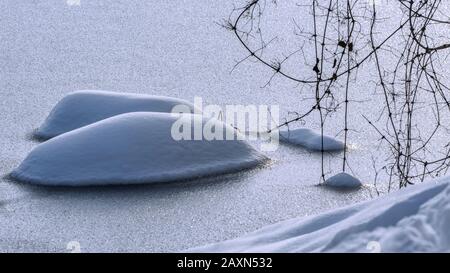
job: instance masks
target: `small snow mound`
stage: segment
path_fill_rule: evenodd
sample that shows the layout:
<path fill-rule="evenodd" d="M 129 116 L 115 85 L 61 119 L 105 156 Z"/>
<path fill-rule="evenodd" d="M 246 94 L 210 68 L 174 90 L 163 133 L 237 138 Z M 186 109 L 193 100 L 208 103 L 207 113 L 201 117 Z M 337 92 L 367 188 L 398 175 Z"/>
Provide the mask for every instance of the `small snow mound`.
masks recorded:
<path fill-rule="evenodd" d="M 120 184 L 136 184 L 190 179 L 204 176 L 238 171 L 255 166 L 265 161 L 266 157 L 257 151 L 245 141 L 235 140 L 173 140 L 171 131 L 174 123 L 179 122 L 192 125 L 183 129 L 193 132 L 197 125 L 208 124 L 216 129 L 222 128 L 223 134 L 238 134 L 235 129 L 217 120 L 205 120 L 201 115 L 140 112 L 135 112 L 115 116 L 61 135 L 39 145 L 30 153 L 17 169 L 12 172 L 11 176 L 20 181 L 44 185 L 78 186 Z"/>
<path fill-rule="evenodd" d="M 194 110 L 194 106 L 190 103 L 184 100 L 169 97 L 127 93 L 120 93 L 108 91 L 92 90 L 84 90 L 70 93 L 57 103 L 47 118 L 35 134 L 37 138 L 48 139 L 69 131 L 73 130 L 116 115 L 132 112 L 171 112 L 172 108 L 177 105 L 186 105 L 192 114 Z"/>
<path fill-rule="evenodd" d="M 322 151 L 322 139 L 321 134 L 314 131 L 310 129 L 303 128 L 297 129 L 285 131 L 280 131 L 280 141 L 296 145 L 299 145 L 307 149 L 315 151 Z M 330 136 L 324 135 L 323 138 L 323 147 L 324 151 L 340 151 L 344 149 L 344 143 Z"/>
<path fill-rule="evenodd" d="M 337 188 L 358 188 L 362 186 L 362 184 L 360 180 L 344 172 L 338 174 L 327 179 L 324 183 L 325 187 L 326 186 Z"/>
<path fill-rule="evenodd" d="M 450 176 L 439 181 L 432 181 L 395 192 L 383 197 L 314 216 L 302 218 L 296 218 L 271 225 L 239 238 L 189 250 L 195 252 L 337 252 L 450 252 Z"/>

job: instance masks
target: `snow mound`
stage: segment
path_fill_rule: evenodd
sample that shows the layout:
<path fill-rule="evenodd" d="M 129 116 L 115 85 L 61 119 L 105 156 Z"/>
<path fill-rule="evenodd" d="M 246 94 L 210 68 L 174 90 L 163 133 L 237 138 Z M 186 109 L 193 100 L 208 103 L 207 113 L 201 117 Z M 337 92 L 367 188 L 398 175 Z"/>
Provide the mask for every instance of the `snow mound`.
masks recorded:
<path fill-rule="evenodd" d="M 44 185 L 78 186 L 120 184 L 135 184 L 181 180 L 216 174 L 232 172 L 256 166 L 267 159 L 246 142 L 237 140 L 173 140 L 171 132 L 172 125 L 177 121 L 192 122 L 191 133 L 197 124 L 204 125 L 206 121 L 201 115 L 140 112 L 135 112 L 115 116 L 61 135 L 39 145 L 30 153 L 17 169 L 12 172 L 11 177 L 21 181 Z M 216 128 L 222 128 L 224 133 L 237 133 L 233 128 L 217 120 L 208 120 L 209 124 Z"/>
<path fill-rule="evenodd" d="M 88 90 L 76 91 L 69 94 L 57 103 L 47 118 L 35 134 L 37 138 L 48 139 L 69 131 L 79 128 L 110 117 L 121 114 L 131 112 L 171 112 L 172 108 L 177 105 L 186 105 L 193 114 L 194 106 L 190 103 L 184 100 L 169 97 L 127 93 L 119 93 L 108 91 Z"/>
<path fill-rule="evenodd" d="M 324 183 L 325 187 L 326 186 L 337 188 L 358 188 L 362 186 L 362 184 L 360 180 L 346 173 L 343 172 L 338 174 L 327 179 Z"/>
<path fill-rule="evenodd" d="M 194 249 L 189 251 L 196 252 L 450 252 L 450 176 L 436 183 L 432 181 L 393 193 L 378 199 L 354 205 L 312 217 L 298 218 L 285 221 L 269 226 L 240 238 Z"/>
<path fill-rule="evenodd" d="M 315 151 L 321 151 L 322 147 L 322 139 L 321 134 L 314 131 L 310 129 L 303 128 L 286 131 L 280 131 L 280 141 L 296 145 L 299 145 L 307 149 Z M 340 151 L 344 149 L 344 143 L 332 137 L 324 135 L 323 138 L 323 147 L 325 151 Z"/>

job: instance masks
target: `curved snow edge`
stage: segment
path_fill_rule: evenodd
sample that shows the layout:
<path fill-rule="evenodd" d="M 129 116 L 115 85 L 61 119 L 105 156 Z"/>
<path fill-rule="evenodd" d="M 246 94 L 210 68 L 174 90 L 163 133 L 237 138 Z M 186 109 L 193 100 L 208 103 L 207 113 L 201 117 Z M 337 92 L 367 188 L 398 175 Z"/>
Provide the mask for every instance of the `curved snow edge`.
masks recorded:
<path fill-rule="evenodd" d="M 209 165 L 203 168 L 192 168 L 192 177 L 187 178 L 184 171 L 179 172 L 175 171 L 171 172 L 161 173 L 153 177 L 142 179 L 118 179 L 113 184 L 108 180 L 97 180 L 93 178 L 89 180 L 89 184 L 82 185 L 81 187 L 102 186 L 102 185 L 109 186 L 120 186 L 134 184 L 134 185 L 145 184 L 153 184 L 171 182 L 177 182 L 190 181 L 192 180 L 206 178 L 219 175 L 224 175 L 248 170 L 259 166 L 261 167 L 268 163 L 270 159 L 266 157 L 263 157 L 259 160 L 252 160 L 236 163 L 229 161 L 222 164 Z M 75 181 L 67 180 L 68 181 L 59 180 L 53 184 L 51 181 L 42 182 L 42 179 L 30 177 L 15 170 L 13 170 L 8 177 L 13 180 L 19 182 L 37 185 L 56 187 L 80 187 L 79 181 Z M 218 170 L 204 175 L 201 174 L 213 167 L 218 169 Z M 226 170 L 224 171 L 219 170 L 226 168 Z"/>
<path fill-rule="evenodd" d="M 388 252 L 450 252 L 450 237 L 447 232 L 450 228 L 450 177 L 441 179 L 437 179 L 389 194 L 380 198 L 352 205 L 315 216 L 295 218 L 264 227 L 261 229 L 238 238 L 195 248 L 186 251 L 190 252 L 332 252 L 369 252 L 373 251 Z M 378 248 L 372 249 L 375 244 Z"/>
<path fill-rule="evenodd" d="M 248 142 L 241 140 L 222 140 L 175 141 L 171 135 L 171 128 L 175 121 L 182 119 L 192 122 L 193 127 L 195 120 L 207 122 L 208 120 L 199 115 L 191 114 L 178 114 L 143 112 L 136 112 L 118 115 L 66 133 L 56 137 L 35 147 L 15 170 L 11 172 L 10 177 L 21 182 L 52 186 L 87 186 L 137 184 L 182 181 L 235 172 L 255 167 L 269 161 L 267 157 L 255 149 Z M 214 126 L 223 126 L 224 131 L 235 129 L 215 119 Z"/>
<path fill-rule="evenodd" d="M 342 151 L 346 148 L 343 142 L 333 137 L 327 135 L 323 135 L 323 148 L 322 145 L 322 135 L 314 130 L 303 128 L 285 131 L 280 131 L 280 141 L 287 144 L 304 147 L 306 149 L 312 151 L 319 151 L 323 150 L 329 152 L 337 152 Z"/>
<path fill-rule="evenodd" d="M 161 112 L 170 113 L 175 106 L 181 105 L 189 108 L 190 113 L 201 112 L 193 104 L 185 100 L 166 96 L 154 95 L 135 93 L 117 92 L 102 90 L 77 90 L 67 94 L 57 102 L 39 128 L 34 131 L 33 137 L 39 140 L 47 140 L 59 135 L 120 114 L 135 112 Z"/>

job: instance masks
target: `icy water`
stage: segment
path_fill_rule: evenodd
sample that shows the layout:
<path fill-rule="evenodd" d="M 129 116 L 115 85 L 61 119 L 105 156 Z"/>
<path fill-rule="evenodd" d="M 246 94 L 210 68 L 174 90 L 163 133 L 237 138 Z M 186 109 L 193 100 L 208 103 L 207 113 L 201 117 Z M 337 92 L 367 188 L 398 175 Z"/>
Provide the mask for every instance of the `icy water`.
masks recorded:
<path fill-rule="evenodd" d="M 263 104 L 280 105 L 282 114 L 302 109 L 298 87 L 282 80 L 276 80 L 269 86 L 262 88 L 271 74 L 265 68 L 250 62 L 243 63 L 234 72 L 230 72 L 237 60 L 243 57 L 243 51 L 233 36 L 215 23 L 227 17 L 233 6 L 233 1 L 125 1 L 89 0 L 71 1 L 60 0 L 32 1 L 3 0 L 0 4 L 0 76 L 0 129 L 0 251 L 47 251 L 66 252 L 68 243 L 72 241 L 80 242 L 81 251 L 141 251 L 158 252 L 179 251 L 187 248 L 232 238 L 285 219 L 315 214 L 370 198 L 374 191 L 369 186 L 359 191 L 337 192 L 317 186 L 320 172 L 320 156 L 293 146 L 281 146 L 276 152 L 266 153 L 273 161 L 267 166 L 236 174 L 187 182 L 142 186 L 86 188 L 48 188 L 16 183 L 6 177 L 38 143 L 30 138 L 33 130 L 39 126 L 54 105 L 68 92 L 81 89 L 97 89 L 174 96 L 192 101 L 195 95 L 202 97 L 205 104 Z M 350 160 L 353 172 L 366 183 L 371 185 L 372 169 L 368 153 L 375 147 L 377 138 L 373 131 L 363 131 L 354 124 L 356 132 L 351 136 Z M 338 171 L 341 154 L 327 155 L 326 160 Z M 328 133 L 335 134 L 341 130 L 340 123 L 326 129 Z M 354 111 L 371 111 L 367 105 L 355 105 Z M 364 90 L 365 86 L 352 86 L 354 91 Z"/>

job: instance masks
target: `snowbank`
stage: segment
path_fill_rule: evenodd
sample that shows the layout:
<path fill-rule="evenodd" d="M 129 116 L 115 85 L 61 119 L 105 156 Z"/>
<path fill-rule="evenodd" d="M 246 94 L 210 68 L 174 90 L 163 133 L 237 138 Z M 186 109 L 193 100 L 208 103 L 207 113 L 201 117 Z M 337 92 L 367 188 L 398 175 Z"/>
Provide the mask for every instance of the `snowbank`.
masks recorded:
<path fill-rule="evenodd" d="M 358 188 L 362 186 L 362 184 L 360 180 L 346 173 L 343 172 L 338 174 L 327 179 L 324 183 L 325 186 L 336 188 Z"/>
<path fill-rule="evenodd" d="M 87 90 L 83 91 L 76 91 L 69 94 L 57 103 L 45 121 L 35 134 L 37 138 L 48 139 L 61 134 L 81 127 L 119 114 L 131 112 L 171 112 L 172 108 L 177 105 L 186 105 L 193 112 L 194 106 L 187 101 L 169 97 L 127 93 L 119 93 L 108 91 Z"/>
<path fill-rule="evenodd" d="M 204 125 L 206 121 L 200 115 L 141 112 L 134 112 L 120 115 L 65 133 L 37 146 L 11 175 L 15 179 L 26 182 L 45 185 L 83 186 L 90 185 L 123 184 L 134 184 L 180 180 L 241 170 L 247 168 L 253 167 L 266 160 L 264 156 L 254 149 L 246 141 L 230 140 L 183 140 L 177 141 L 172 138 L 171 128 L 175 121 L 181 117 L 185 120 L 193 121 L 192 128 L 196 121 Z M 215 119 L 212 124 L 217 128 L 223 127 L 224 133 L 237 133 L 233 128 Z"/>
<path fill-rule="evenodd" d="M 280 141 L 296 145 L 299 145 L 307 149 L 315 151 L 321 151 L 322 147 L 322 139 L 321 134 L 314 131 L 310 129 L 303 128 L 286 131 L 280 131 Z M 344 149 L 344 143 L 332 137 L 324 135 L 323 140 L 323 147 L 325 151 L 340 151 Z"/>
<path fill-rule="evenodd" d="M 293 219 L 269 226 L 240 238 L 190 250 L 194 252 L 446 252 L 450 251 L 450 177 L 437 181 L 432 181 L 390 194 L 384 197 L 311 217 Z"/>

